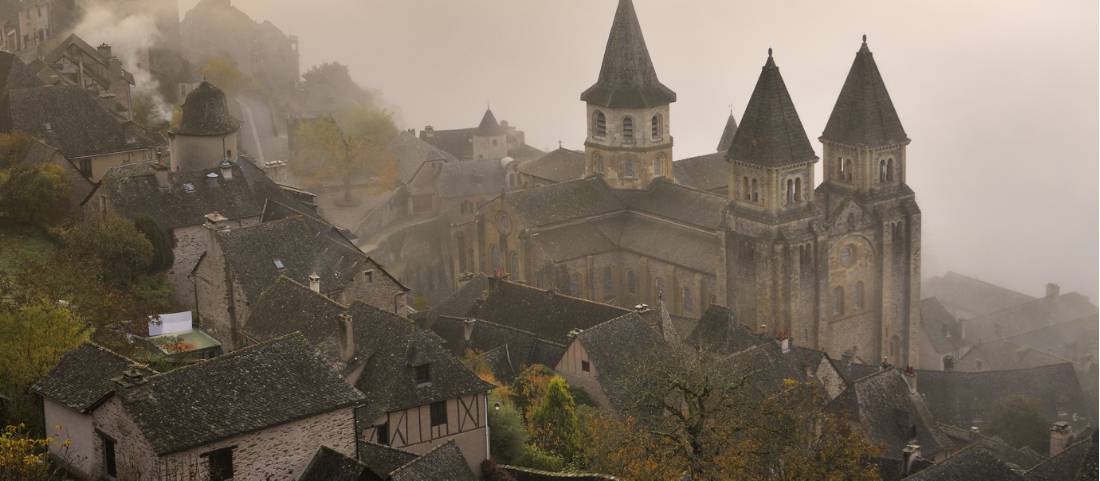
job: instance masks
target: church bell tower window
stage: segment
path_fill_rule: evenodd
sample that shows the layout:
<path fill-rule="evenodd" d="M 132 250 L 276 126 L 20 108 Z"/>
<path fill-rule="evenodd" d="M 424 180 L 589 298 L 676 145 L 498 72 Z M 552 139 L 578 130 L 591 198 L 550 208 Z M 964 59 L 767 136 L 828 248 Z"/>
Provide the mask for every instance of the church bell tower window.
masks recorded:
<path fill-rule="evenodd" d="M 634 128 L 633 119 L 630 117 L 625 117 L 622 122 L 623 142 L 625 144 L 634 144 Z"/>

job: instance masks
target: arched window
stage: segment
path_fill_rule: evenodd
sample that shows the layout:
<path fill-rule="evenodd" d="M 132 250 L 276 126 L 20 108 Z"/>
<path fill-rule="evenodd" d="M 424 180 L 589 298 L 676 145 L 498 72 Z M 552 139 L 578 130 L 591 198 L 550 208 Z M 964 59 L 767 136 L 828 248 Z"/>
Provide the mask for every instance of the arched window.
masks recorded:
<path fill-rule="evenodd" d="M 795 179 L 794 198 L 795 202 L 802 202 L 802 181 L 800 176 Z"/>
<path fill-rule="evenodd" d="M 793 179 L 786 179 L 786 203 L 791 204 L 795 202 L 794 197 L 794 183 Z"/>
<path fill-rule="evenodd" d="M 604 114 L 600 111 L 596 111 L 594 115 L 593 124 L 593 131 L 595 137 L 605 137 L 607 132 L 606 123 L 606 118 Z"/>
<path fill-rule="evenodd" d="M 886 180 L 891 183 L 894 179 L 894 158 L 888 158 L 886 165 Z"/>
<path fill-rule="evenodd" d="M 581 296 L 581 277 L 579 273 L 575 272 L 570 275 L 570 283 L 569 287 L 570 295 L 577 296 Z"/>
<path fill-rule="evenodd" d="M 626 289 L 629 294 L 635 294 L 637 290 L 637 284 L 635 272 L 631 269 L 626 269 Z"/>
<path fill-rule="evenodd" d="M 838 286 L 833 289 L 832 310 L 834 316 L 843 315 L 845 310 L 844 301 L 844 291 L 843 287 Z"/>
<path fill-rule="evenodd" d="M 519 270 L 519 258 L 518 253 L 513 251 L 510 255 L 509 269 L 508 271 L 512 276 L 513 278 L 517 278 Z"/>
<path fill-rule="evenodd" d="M 690 287 L 683 287 L 681 295 L 682 308 L 683 312 L 688 313 L 694 312 L 695 304 L 691 289 Z"/>
<path fill-rule="evenodd" d="M 651 120 L 651 138 L 654 140 L 660 140 L 662 136 L 662 118 L 660 114 L 655 114 Z"/>
<path fill-rule="evenodd" d="M 636 172 L 635 161 L 632 159 L 623 159 L 623 169 L 622 178 L 636 178 Z"/>
<path fill-rule="evenodd" d="M 851 159 L 844 159 L 842 171 L 843 171 L 843 177 L 846 182 L 851 182 L 853 177 L 853 172 L 852 163 Z"/>
<path fill-rule="evenodd" d="M 456 235 L 456 240 L 457 248 L 459 256 L 459 268 L 460 272 L 467 272 L 466 244 L 465 237 L 463 232 L 458 232 Z"/>
<path fill-rule="evenodd" d="M 604 174 L 604 169 L 605 169 L 603 157 L 599 152 L 595 152 L 593 155 L 594 172 L 597 174 Z"/>
<path fill-rule="evenodd" d="M 491 267 L 494 275 L 500 275 L 501 266 L 501 255 L 497 246 L 495 244 L 490 246 L 490 251 Z"/>
<path fill-rule="evenodd" d="M 748 176 L 743 177 L 742 194 L 744 200 L 751 200 L 750 182 Z"/>
<path fill-rule="evenodd" d="M 603 270 L 603 294 L 605 299 L 608 299 L 614 297 L 614 291 L 613 274 L 612 267 L 606 265 Z"/>
<path fill-rule="evenodd" d="M 856 310 L 863 310 L 865 305 L 865 299 L 864 284 L 861 280 L 855 284 L 854 298 L 854 302 Z"/>
<path fill-rule="evenodd" d="M 664 153 L 658 153 L 654 160 L 653 165 L 654 176 L 663 176 L 665 171 L 664 167 L 666 162 L 666 157 Z"/>
<path fill-rule="evenodd" d="M 887 182 L 887 159 L 880 159 L 879 170 L 879 182 Z"/>
<path fill-rule="evenodd" d="M 752 202 L 759 202 L 759 188 L 757 179 L 755 178 L 751 179 Z"/>
<path fill-rule="evenodd" d="M 663 298 L 664 289 L 663 282 L 663 278 L 657 277 L 659 278 L 655 278 L 654 283 L 655 290 L 654 297 L 659 300 Z"/>
<path fill-rule="evenodd" d="M 627 116 L 623 119 L 622 123 L 623 143 L 626 144 L 633 144 L 635 139 L 634 138 L 634 126 L 632 117 Z"/>

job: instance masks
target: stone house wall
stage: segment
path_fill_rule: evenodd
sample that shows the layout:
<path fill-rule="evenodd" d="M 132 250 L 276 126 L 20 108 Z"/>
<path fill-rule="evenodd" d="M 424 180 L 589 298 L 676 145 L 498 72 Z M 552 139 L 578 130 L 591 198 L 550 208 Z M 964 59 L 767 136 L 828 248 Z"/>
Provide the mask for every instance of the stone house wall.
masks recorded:
<path fill-rule="evenodd" d="M 121 165 L 142 162 L 148 162 L 156 159 L 155 149 L 141 149 L 131 151 L 92 156 L 72 159 L 73 163 L 79 169 L 94 182 L 99 182 L 107 171 L 112 168 Z"/>
<path fill-rule="evenodd" d="M 565 353 L 554 368 L 555 372 L 561 375 L 569 384 L 582 389 L 592 397 L 602 409 L 611 409 L 610 403 L 598 380 L 598 367 L 591 363 L 588 353 L 578 340 L 570 343 Z M 582 362 L 588 362 L 589 371 L 583 369 Z"/>
<path fill-rule="evenodd" d="M 50 442 L 48 449 L 51 457 L 63 465 L 70 471 L 84 479 L 94 479 L 102 469 L 102 456 L 95 451 L 96 435 L 92 416 L 79 413 L 50 399 L 43 399 L 44 418 L 47 432 Z"/>
<path fill-rule="evenodd" d="M 398 315 L 404 316 L 407 311 L 406 307 L 408 300 L 404 288 L 384 272 L 381 266 L 371 261 L 367 265 L 336 298 L 337 302 L 346 306 L 358 301 Z"/>
<path fill-rule="evenodd" d="M 227 159 L 236 163 L 239 157 L 238 132 L 234 132 L 223 136 L 191 136 L 179 134 L 170 134 L 169 136 L 173 171 L 192 171 L 216 168 L 223 161 Z"/>

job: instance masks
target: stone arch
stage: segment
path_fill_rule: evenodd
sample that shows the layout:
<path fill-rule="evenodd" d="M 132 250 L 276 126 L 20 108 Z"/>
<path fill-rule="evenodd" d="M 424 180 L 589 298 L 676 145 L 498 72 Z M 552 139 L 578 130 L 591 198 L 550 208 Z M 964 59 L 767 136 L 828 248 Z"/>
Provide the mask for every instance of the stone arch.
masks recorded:
<path fill-rule="evenodd" d="M 593 115 L 593 137 L 605 137 L 607 133 L 606 120 L 606 115 L 602 111 L 596 110 Z"/>

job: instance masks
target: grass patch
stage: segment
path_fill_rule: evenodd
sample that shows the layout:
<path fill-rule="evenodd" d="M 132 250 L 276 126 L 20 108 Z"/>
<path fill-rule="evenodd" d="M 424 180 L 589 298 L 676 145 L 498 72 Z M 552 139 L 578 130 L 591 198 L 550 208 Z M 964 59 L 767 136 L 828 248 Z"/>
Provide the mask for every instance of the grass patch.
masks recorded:
<path fill-rule="evenodd" d="M 0 277 L 5 277 L 15 274 L 27 260 L 48 258 L 56 249 L 55 244 L 39 230 L 29 227 L 0 225 Z"/>

